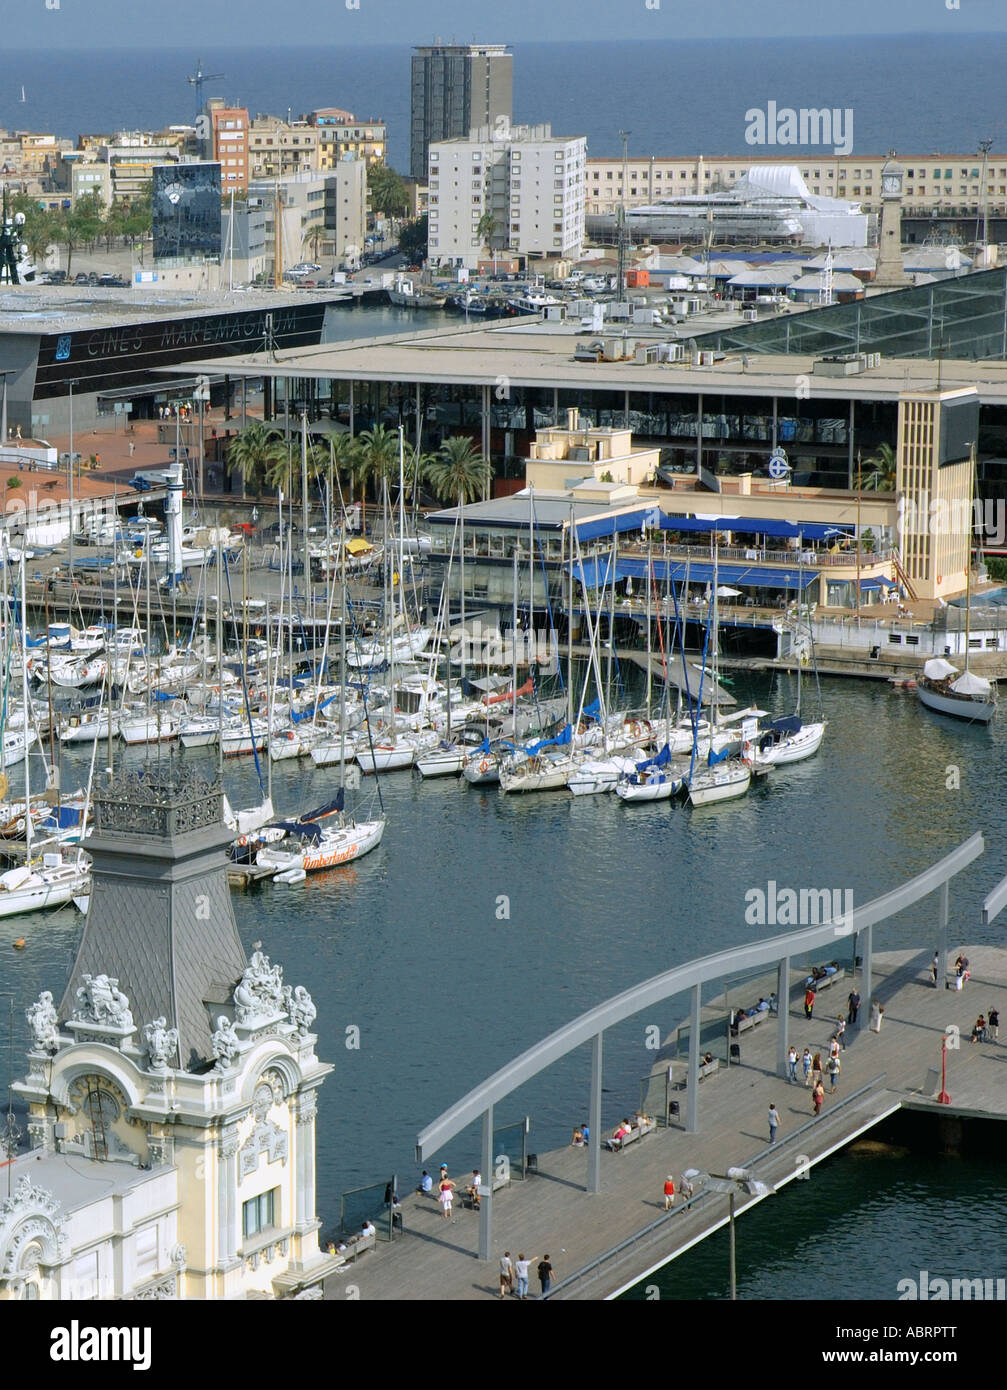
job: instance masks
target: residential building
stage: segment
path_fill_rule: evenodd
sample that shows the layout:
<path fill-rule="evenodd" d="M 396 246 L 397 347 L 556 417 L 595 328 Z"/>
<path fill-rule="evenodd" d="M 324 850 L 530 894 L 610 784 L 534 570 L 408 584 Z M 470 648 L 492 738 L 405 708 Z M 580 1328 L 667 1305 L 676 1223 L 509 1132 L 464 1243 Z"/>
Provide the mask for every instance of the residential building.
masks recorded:
<path fill-rule="evenodd" d="M 106 207 L 112 201 L 112 179 L 109 165 L 79 151 L 63 151 L 61 156 L 53 161 L 50 172 L 51 187 L 54 191 L 69 193 L 71 206 L 83 195 L 97 193 Z"/>
<path fill-rule="evenodd" d="M 127 199 L 140 195 L 148 182 L 152 179 L 154 165 L 182 162 L 184 139 L 180 136 L 159 135 L 149 132 L 122 132 L 97 146 L 98 159 L 109 166 L 113 200 Z M 89 144 L 82 144 L 78 140 L 78 149 L 94 148 Z"/>
<path fill-rule="evenodd" d="M 233 193 L 242 194 L 246 191 L 249 177 L 249 117 L 247 108 L 226 105 L 215 97 L 206 104 L 206 115 L 209 128 L 208 138 L 204 143 L 204 158 L 221 164 L 221 189 L 223 198 Z"/>
<path fill-rule="evenodd" d="M 344 159 L 334 169 L 325 171 L 305 171 L 282 178 L 251 180 L 248 189 L 248 207 L 261 207 L 264 211 L 266 273 L 273 275 L 276 243 L 276 210 L 280 210 L 280 268 L 292 265 L 312 254 L 358 257 L 364 242 L 366 219 L 366 165 L 362 159 Z"/>
<path fill-rule="evenodd" d="M 267 274 L 272 257 L 272 241 L 267 245 L 265 204 L 259 200 L 251 204 L 244 198 L 236 198 L 233 203 L 233 233 L 231 228 L 232 206 L 225 201 L 222 211 L 222 282 L 238 284 L 249 283 Z"/>
<path fill-rule="evenodd" d="M 584 240 L 584 172 L 586 156 L 586 137 L 553 137 L 549 125 L 510 127 L 507 139 L 496 139 L 494 129 L 485 127 L 462 138 L 432 143 L 429 154 L 428 203 L 429 217 L 429 258 L 434 265 L 453 265 L 476 269 L 488 245 L 534 259 L 578 257 Z M 488 213 L 496 225 L 491 237 L 479 227 Z"/>
<path fill-rule="evenodd" d="M 489 126 L 499 134 L 509 129 L 512 119 L 513 91 L 513 57 L 504 45 L 441 45 L 417 47 L 412 58 L 411 90 L 410 174 L 422 179 L 427 173 L 429 148 L 432 143 L 465 136 L 474 128 Z"/>
<path fill-rule="evenodd" d="M 317 157 L 319 169 L 331 168 L 347 156 L 364 160 L 367 166 L 384 160 L 387 152 L 387 126 L 382 120 L 359 121 L 353 113 L 334 108 L 320 108 L 305 118 L 318 131 Z"/>

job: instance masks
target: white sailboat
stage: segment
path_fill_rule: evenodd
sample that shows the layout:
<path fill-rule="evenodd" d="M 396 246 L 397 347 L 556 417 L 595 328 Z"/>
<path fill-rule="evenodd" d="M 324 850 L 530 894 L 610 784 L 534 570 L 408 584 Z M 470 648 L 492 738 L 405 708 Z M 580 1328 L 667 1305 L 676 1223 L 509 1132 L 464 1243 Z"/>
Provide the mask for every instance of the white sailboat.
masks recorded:
<path fill-rule="evenodd" d="M 712 751 L 708 755 L 708 765 L 698 772 L 693 771 L 688 780 L 690 804 L 697 807 L 717 803 L 745 795 L 750 787 L 752 769 L 746 762 L 734 759 L 719 763 L 710 763 L 709 758 L 716 756 Z M 711 724 L 715 729 L 718 721 L 719 660 L 718 559 L 716 532 L 711 534 L 711 544 L 713 551 L 713 572 L 711 604 L 712 650 L 711 673 L 713 700 L 711 714 Z M 694 750 L 693 757 L 694 766 L 698 755 Z"/>

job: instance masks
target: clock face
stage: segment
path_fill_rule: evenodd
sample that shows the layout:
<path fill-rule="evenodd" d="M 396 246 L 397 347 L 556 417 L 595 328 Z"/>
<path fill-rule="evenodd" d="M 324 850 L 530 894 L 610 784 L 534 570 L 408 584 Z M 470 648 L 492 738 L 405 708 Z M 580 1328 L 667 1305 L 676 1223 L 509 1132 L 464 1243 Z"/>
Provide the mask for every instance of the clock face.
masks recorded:
<path fill-rule="evenodd" d="M 901 193 L 901 176 L 897 175 L 887 175 L 882 178 L 882 193 L 888 195 L 897 195 Z"/>
<path fill-rule="evenodd" d="M 173 206 L 177 205 L 181 198 L 184 191 L 182 185 L 176 182 L 171 184 L 164 188 L 162 196 Z"/>

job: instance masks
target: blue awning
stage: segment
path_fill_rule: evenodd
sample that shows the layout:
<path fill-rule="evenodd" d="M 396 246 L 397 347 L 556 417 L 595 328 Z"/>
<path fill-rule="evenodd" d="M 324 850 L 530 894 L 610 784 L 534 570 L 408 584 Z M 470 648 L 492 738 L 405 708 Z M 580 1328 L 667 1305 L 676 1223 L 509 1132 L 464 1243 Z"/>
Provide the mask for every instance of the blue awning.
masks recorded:
<path fill-rule="evenodd" d="M 713 582 L 714 566 L 709 562 L 688 562 L 655 558 L 649 562 L 645 557 L 620 557 L 615 563 L 615 580 L 628 578 L 646 580 L 651 573 L 656 584 L 663 586 L 669 581 L 680 585 L 688 578 L 690 584 L 708 584 Z M 717 584 L 742 585 L 751 587 L 792 590 L 805 589 L 820 578 L 817 573 L 764 566 L 720 563 L 717 568 Z M 611 556 L 589 557 L 583 564 L 575 562 L 569 567 L 575 579 L 589 589 L 603 588 L 613 580 Z"/>
<path fill-rule="evenodd" d="M 655 505 L 633 509 L 624 513 L 586 520 L 575 524 L 574 528 L 581 542 L 645 528 L 675 531 L 693 531 L 709 533 L 714 530 L 792 538 L 803 537 L 807 540 L 828 540 L 853 534 L 850 530 L 822 523 L 792 523 L 777 519 L 734 516 L 679 516 L 663 512 Z"/>

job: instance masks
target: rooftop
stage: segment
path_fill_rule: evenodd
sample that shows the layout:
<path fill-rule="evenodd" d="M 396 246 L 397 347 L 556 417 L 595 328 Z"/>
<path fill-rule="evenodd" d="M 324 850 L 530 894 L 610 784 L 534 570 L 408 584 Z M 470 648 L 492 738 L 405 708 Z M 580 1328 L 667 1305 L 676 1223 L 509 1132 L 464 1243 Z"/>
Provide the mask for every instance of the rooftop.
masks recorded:
<path fill-rule="evenodd" d="M 203 316 L 225 312 L 242 313 L 264 309 L 278 310 L 304 303 L 306 297 L 326 299 L 332 292 L 323 290 L 288 293 L 268 291 L 159 291 L 152 289 L 105 289 L 77 286 L 35 286 L 25 285 L 0 292 L 0 334 L 30 334 L 71 332 L 78 329 L 112 328 L 130 323 Z"/>
<path fill-rule="evenodd" d="M 696 393 L 700 391 L 761 397 L 794 396 L 795 376 L 811 374 L 822 353 L 748 353 L 739 344 L 713 365 L 698 367 L 684 363 L 573 361 L 574 341 L 568 333 L 480 328 L 414 333 L 382 342 L 365 339 L 280 351 L 272 363 L 262 353 L 227 358 L 227 372 L 231 377 L 272 375 L 353 380 L 403 381 L 498 386 L 503 377 L 513 386 Z M 815 397 L 825 400 L 897 400 L 905 390 L 936 390 L 939 375 L 943 389 L 975 387 L 983 404 L 1007 404 L 1007 361 L 946 359 L 941 364 L 917 357 L 882 357 L 880 365 L 846 378 L 815 377 Z M 220 374 L 220 361 L 189 362 L 178 371 Z M 819 315 L 814 310 L 793 318 L 792 327 Z M 629 339 L 644 340 L 630 330 Z M 836 306 L 844 310 L 863 306 Z"/>

